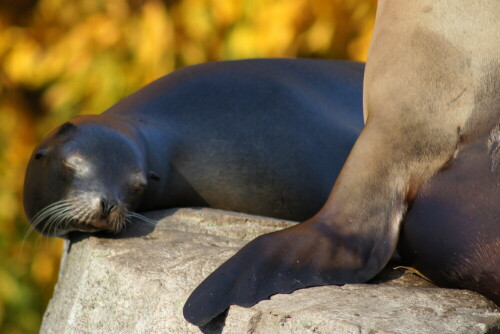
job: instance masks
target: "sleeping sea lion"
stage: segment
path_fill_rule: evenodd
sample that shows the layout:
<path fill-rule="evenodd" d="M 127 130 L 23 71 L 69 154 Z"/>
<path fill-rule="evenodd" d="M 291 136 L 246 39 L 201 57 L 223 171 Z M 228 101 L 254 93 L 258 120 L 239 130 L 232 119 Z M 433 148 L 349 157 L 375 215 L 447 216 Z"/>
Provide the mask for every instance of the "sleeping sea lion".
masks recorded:
<path fill-rule="evenodd" d="M 131 217 L 138 217 L 137 212 L 183 206 L 204 206 L 301 221 L 310 217 L 321 208 L 348 154 L 362 127 L 362 88 L 364 63 L 287 59 L 268 59 L 209 63 L 181 69 L 154 82 L 118 103 L 100 115 L 85 115 L 76 117 L 50 133 L 35 150 L 28 164 L 24 188 L 24 205 L 26 213 L 34 228 L 45 235 L 64 237 L 73 232 L 120 231 Z"/>

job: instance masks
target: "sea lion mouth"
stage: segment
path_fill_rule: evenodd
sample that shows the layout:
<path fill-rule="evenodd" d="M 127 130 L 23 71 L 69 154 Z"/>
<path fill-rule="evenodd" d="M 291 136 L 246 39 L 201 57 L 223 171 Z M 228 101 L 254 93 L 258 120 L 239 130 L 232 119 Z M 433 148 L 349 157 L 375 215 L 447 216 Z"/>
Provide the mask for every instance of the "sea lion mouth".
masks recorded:
<path fill-rule="evenodd" d="M 32 229 L 37 229 L 40 233 L 49 236 L 58 236 L 62 233 L 66 234 L 72 231 L 92 232 L 103 231 L 107 231 L 116 233 L 121 231 L 127 222 L 127 210 L 120 207 L 115 209 L 114 211 L 104 216 L 100 209 L 84 198 L 80 197 L 72 197 L 74 198 L 61 200 L 51 204 L 42 209 L 30 221 Z"/>
<path fill-rule="evenodd" d="M 100 200 L 95 200 L 101 198 L 92 194 L 85 193 L 78 196 L 72 196 L 68 199 L 64 199 L 53 203 L 40 210 L 30 221 L 31 224 L 30 231 L 35 229 L 44 235 L 52 237 L 64 237 L 70 233 L 77 231 L 87 233 L 103 232 L 118 233 L 122 231 L 127 224 L 131 223 L 132 217 L 150 223 L 155 223 L 144 216 L 137 213 L 127 210 L 124 205 L 118 203 L 113 205 L 108 202 Z"/>
<path fill-rule="evenodd" d="M 111 212 L 98 206 L 94 206 L 81 196 L 70 198 L 58 201 L 47 206 L 38 212 L 30 221 L 31 226 L 28 234 L 35 229 L 42 234 L 51 237 L 56 237 L 65 238 L 69 233 L 74 232 L 92 233 L 101 232 L 119 233 L 124 229 L 126 225 L 132 223 L 133 218 L 148 224 L 156 225 L 156 222 L 135 212 L 127 210 L 123 205 L 118 205 Z"/>

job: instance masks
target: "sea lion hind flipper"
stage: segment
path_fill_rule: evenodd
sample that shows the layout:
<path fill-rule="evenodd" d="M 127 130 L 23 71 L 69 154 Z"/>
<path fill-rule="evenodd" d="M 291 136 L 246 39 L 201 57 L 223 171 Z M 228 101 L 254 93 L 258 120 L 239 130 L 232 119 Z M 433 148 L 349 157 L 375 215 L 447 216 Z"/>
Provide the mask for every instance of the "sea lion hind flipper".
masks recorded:
<path fill-rule="evenodd" d="M 186 320 L 198 326 L 204 326 L 232 305 L 249 307 L 277 293 L 290 293 L 298 289 L 315 286 L 365 282 L 383 268 L 369 268 L 370 273 L 366 275 L 366 267 L 374 263 L 370 259 L 376 256 L 368 249 L 363 249 L 366 241 L 348 239 L 325 234 L 304 223 L 284 230 L 260 236 L 249 243 L 206 278 L 192 293 L 185 304 L 183 312 Z M 350 245 L 358 245 L 357 249 L 351 248 Z M 386 258 L 378 262 L 385 264 Z"/>

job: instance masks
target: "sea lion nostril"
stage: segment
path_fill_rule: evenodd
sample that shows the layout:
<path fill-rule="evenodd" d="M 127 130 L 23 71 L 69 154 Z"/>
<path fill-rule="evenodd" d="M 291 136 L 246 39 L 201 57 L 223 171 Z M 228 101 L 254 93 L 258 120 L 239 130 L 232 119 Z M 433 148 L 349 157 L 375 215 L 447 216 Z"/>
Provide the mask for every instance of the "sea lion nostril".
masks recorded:
<path fill-rule="evenodd" d="M 110 213 L 116 209 L 116 205 L 115 203 L 104 198 L 102 198 L 101 201 L 101 207 L 102 211 L 101 212 L 101 216 L 102 218 L 106 218 Z"/>

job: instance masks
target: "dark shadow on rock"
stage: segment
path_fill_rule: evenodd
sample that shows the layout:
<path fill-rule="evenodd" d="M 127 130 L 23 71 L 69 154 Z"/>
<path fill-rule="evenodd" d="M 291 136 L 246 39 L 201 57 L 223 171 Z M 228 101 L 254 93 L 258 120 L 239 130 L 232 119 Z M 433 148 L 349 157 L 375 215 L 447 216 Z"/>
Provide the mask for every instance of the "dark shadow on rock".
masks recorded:
<path fill-rule="evenodd" d="M 366 283 L 371 284 L 382 284 L 403 286 L 410 287 L 418 287 L 437 288 L 438 286 L 434 283 L 418 275 L 416 271 L 412 271 L 410 267 L 403 267 L 406 265 L 403 263 L 394 263 L 390 262 L 381 272 L 369 281 Z"/>
<path fill-rule="evenodd" d="M 496 325 L 494 325 L 496 326 L 492 328 L 487 331 L 486 334 L 500 334 L 500 324 Z"/>
<path fill-rule="evenodd" d="M 200 331 L 204 334 L 218 334 L 222 333 L 228 313 L 229 309 L 229 307 L 226 311 L 220 314 L 205 325 L 201 327 L 200 326 Z"/>
<path fill-rule="evenodd" d="M 70 242 L 69 245 L 68 250 L 66 251 L 70 252 L 73 245 L 78 243 L 89 238 L 89 237 L 93 236 L 93 234 L 81 232 L 72 232 L 68 234 L 68 238 Z"/>

